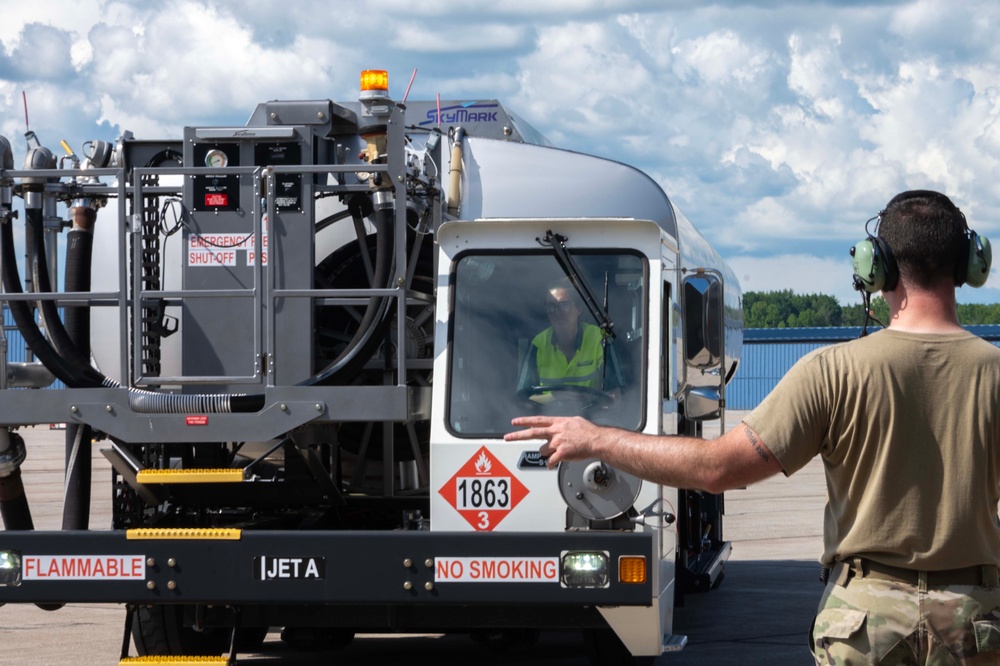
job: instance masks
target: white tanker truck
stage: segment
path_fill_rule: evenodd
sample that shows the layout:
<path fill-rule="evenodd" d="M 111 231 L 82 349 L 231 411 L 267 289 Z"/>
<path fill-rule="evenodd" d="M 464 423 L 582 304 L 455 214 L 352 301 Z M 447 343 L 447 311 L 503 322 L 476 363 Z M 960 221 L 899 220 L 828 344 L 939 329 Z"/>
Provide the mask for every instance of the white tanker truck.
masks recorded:
<path fill-rule="evenodd" d="M 367 71 L 358 102 L 274 101 L 259 104 L 244 127 L 189 127 L 175 140 L 144 140 L 126 133 L 116 145 L 85 143 L 85 159 L 57 158 L 30 133 L 24 167 L 16 170 L 9 141 L 0 136 L 0 241 L 4 306 L 33 354 L 29 360 L 0 359 L 0 604 L 120 603 L 125 606 L 122 664 L 157 655 L 161 664 L 197 655 L 226 664 L 260 645 L 269 628 L 279 627 L 288 644 L 345 644 L 358 632 L 468 632 L 488 644 L 532 639 L 541 630 L 583 630 L 593 664 L 634 664 L 683 647 L 686 639 L 673 631 L 673 608 L 685 593 L 709 590 L 720 582 L 731 547 L 723 538 L 723 497 L 644 483 L 595 459 L 548 470 L 535 447 L 503 442 L 513 416 L 530 413 L 574 414 L 642 432 L 698 434 L 704 421 L 724 418 L 725 386 L 735 373 L 742 347 L 741 295 L 734 274 L 651 178 L 628 165 L 555 147 L 496 100 L 395 103 L 384 72 Z M 597 386 L 525 384 L 520 369 L 533 337 L 548 326 L 545 289 L 556 281 L 571 287 L 584 321 L 599 327 L 605 369 Z M 31 447 L 19 427 L 67 422 L 67 487 L 62 531 L 35 531 L 19 467 Z M 89 449 L 97 445 L 112 465 L 113 523 L 89 530 Z M 65 286 L 56 279 L 56 243 L 65 231 Z M 17 228 L 24 229 L 27 266 L 18 265 Z"/>

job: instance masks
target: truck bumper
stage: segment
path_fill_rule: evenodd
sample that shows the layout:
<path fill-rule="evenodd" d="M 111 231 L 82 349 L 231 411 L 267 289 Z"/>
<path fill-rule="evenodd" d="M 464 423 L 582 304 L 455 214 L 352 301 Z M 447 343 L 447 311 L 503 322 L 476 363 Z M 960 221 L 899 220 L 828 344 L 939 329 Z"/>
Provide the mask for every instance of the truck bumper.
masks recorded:
<path fill-rule="evenodd" d="M 655 595 L 653 581 L 658 564 L 653 559 L 653 535 L 646 533 L 587 532 L 548 533 L 398 532 L 254 531 L 189 529 L 161 530 L 120 531 L 0 532 L 0 603 L 34 602 L 160 604 L 378 604 L 396 606 L 438 604 L 447 606 L 536 604 L 578 606 L 651 606 Z M 606 562 L 606 576 L 598 571 L 578 585 L 567 584 L 568 553 L 596 553 L 597 559 L 582 557 L 575 561 Z M 643 582 L 622 582 L 619 572 L 622 557 L 627 559 L 634 580 L 637 558 L 645 558 L 645 574 Z"/>

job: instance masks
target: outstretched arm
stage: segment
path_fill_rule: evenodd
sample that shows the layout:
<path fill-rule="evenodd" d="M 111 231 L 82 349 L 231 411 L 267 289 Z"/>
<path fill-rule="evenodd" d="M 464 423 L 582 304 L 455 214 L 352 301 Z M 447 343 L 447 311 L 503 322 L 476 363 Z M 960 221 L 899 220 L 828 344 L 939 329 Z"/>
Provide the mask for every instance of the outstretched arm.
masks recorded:
<path fill-rule="evenodd" d="M 611 427 L 598 426 L 580 417 L 529 416 L 516 418 L 511 423 L 527 428 L 506 434 L 505 441 L 545 440 L 539 450 L 547 459 L 547 465 L 552 468 L 562 461 L 598 458 L 620 470 L 660 484 L 681 488 L 699 489 L 717 493 L 735 487 L 742 487 L 764 479 L 782 471 L 780 464 L 765 444 L 749 426 L 743 423 L 714 440 L 677 436 L 651 436 Z"/>

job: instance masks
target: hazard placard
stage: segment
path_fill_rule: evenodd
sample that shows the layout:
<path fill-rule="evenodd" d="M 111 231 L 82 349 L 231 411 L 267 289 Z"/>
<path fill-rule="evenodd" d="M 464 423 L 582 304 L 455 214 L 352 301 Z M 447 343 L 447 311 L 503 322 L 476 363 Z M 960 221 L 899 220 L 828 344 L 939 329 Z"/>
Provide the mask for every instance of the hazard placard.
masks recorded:
<path fill-rule="evenodd" d="M 522 501 L 529 491 L 484 445 L 437 492 L 478 531 L 491 531 Z"/>

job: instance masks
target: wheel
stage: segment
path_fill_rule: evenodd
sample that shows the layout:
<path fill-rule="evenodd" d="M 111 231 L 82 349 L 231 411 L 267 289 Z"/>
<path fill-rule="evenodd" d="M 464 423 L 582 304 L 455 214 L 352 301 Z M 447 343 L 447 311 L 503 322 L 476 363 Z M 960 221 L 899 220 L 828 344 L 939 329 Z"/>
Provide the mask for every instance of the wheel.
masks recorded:
<path fill-rule="evenodd" d="M 134 612 L 132 633 L 137 652 L 140 656 L 155 655 L 218 655 L 228 652 L 229 646 L 228 632 L 209 628 L 200 632 L 183 624 L 181 607 L 174 605 L 157 605 L 150 607 L 139 607 Z"/>
<path fill-rule="evenodd" d="M 404 424 L 386 424 L 379 422 L 348 421 L 338 425 L 338 442 L 346 450 L 356 454 L 364 448 L 367 460 L 382 461 L 384 428 L 389 428 L 394 445 L 393 456 L 396 461 L 413 460 L 415 446 L 425 457 L 429 449 L 430 421 L 415 421 L 411 430 Z M 341 354 L 356 333 L 364 308 L 344 306 L 317 305 L 315 309 L 314 369 L 317 373 Z M 358 289 L 371 287 L 364 260 L 374 255 L 376 238 L 368 236 L 363 247 L 358 241 L 353 241 L 335 251 L 316 267 L 315 283 L 317 288 Z M 408 358 L 431 359 L 433 355 L 435 318 L 433 305 L 425 301 L 407 305 L 403 344 Z M 365 358 L 391 363 L 395 358 L 399 343 L 395 316 L 384 322 L 386 330 L 372 339 L 371 347 L 364 351 Z M 431 298 L 434 286 L 433 259 L 433 243 L 425 242 L 421 246 L 411 287 L 414 291 Z M 360 370 L 351 381 L 364 385 L 382 385 L 386 382 L 384 370 Z M 407 385 L 430 386 L 430 370 L 419 369 L 408 372 Z"/>
<path fill-rule="evenodd" d="M 657 658 L 652 656 L 633 656 L 612 629 L 590 629 L 584 631 L 584 638 L 589 665 L 594 666 L 652 666 Z"/>
<path fill-rule="evenodd" d="M 139 607 L 134 612 L 132 630 L 133 641 L 140 656 L 176 655 L 207 656 L 229 653 L 232 630 L 222 627 L 209 627 L 199 631 L 184 622 L 184 607 L 179 605 L 157 605 L 150 607 Z M 268 633 L 268 627 L 241 627 L 237 632 L 236 646 L 238 651 L 254 651 L 262 645 Z"/>

